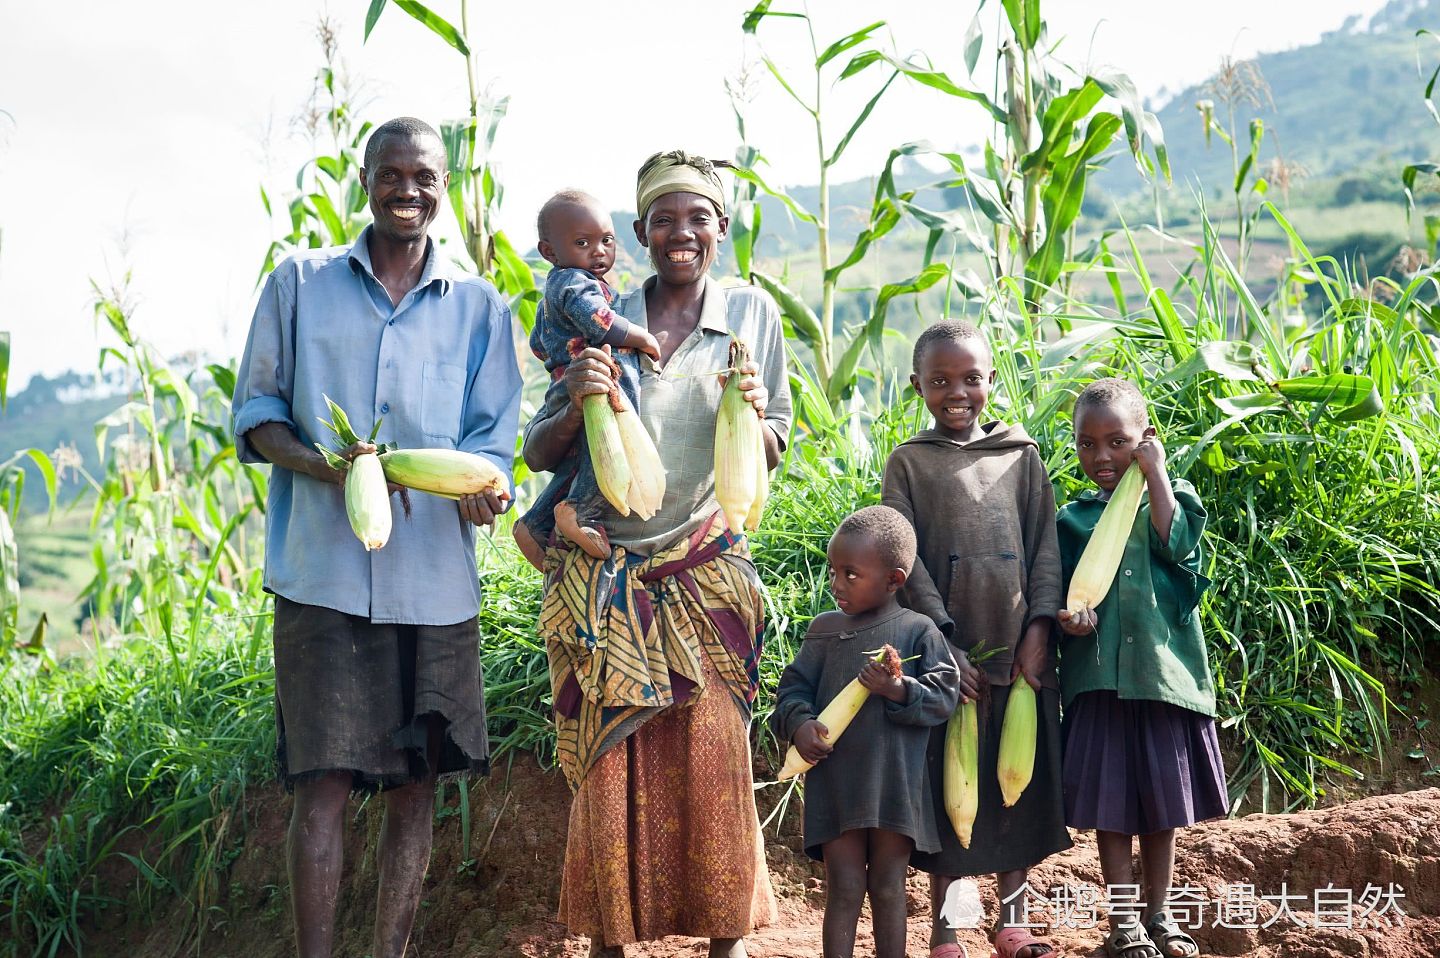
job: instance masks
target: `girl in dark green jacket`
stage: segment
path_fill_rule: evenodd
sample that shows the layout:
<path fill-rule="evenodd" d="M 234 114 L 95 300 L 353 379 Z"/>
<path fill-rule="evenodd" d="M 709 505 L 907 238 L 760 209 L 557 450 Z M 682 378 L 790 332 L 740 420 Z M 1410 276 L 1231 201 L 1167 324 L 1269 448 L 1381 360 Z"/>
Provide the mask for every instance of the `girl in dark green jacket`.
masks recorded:
<path fill-rule="evenodd" d="M 1132 885 L 1132 838 L 1138 834 L 1144 883 L 1137 909 L 1113 909 L 1106 953 L 1127 958 L 1185 958 L 1199 954 L 1195 941 L 1179 927 L 1165 907 L 1174 869 L 1175 828 L 1227 814 L 1226 782 L 1216 733 L 1214 688 L 1199 620 L 1198 601 L 1209 581 L 1202 575 L 1201 538 L 1207 516 L 1191 484 L 1168 477 L 1164 452 L 1138 389 L 1126 381 L 1105 378 L 1089 385 L 1076 400 L 1073 417 L 1076 447 L 1083 472 L 1099 487 L 1062 507 L 1057 520 L 1063 574 L 1066 586 L 1111 493 L 1132 463 L 1144 473 L 1146 489 L 1112 587 L 1096 608 L 1073 614 L 1061 609 L 1056 620 L 1067 637 L 1061 647 L 1060 680 L 1064 708 L 1062 776 L 1067 826 L 1095 830 L 1104 879 L 1109 887 Z"/>

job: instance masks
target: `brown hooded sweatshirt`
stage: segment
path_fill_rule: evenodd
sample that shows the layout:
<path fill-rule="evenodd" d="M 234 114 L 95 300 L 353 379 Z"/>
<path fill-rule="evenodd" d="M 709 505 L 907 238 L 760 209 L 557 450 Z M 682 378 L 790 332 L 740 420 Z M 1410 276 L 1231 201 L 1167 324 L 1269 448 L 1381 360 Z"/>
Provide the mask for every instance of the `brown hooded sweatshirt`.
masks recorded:
<path fill-rule="evenodd" d="M 946 438 L 932 428 L 899 445 L 887 460 L 881 502 L 898 510 L 915 526 L 919 557 L 901 594 L 902 603 L 931 618 L 960 650 L 996 684 L 1009 686 L 1016 648 L 1031 620 L 1055 615 L 1061 604 L 1061 571 L 1053 490 L 1036 444 L 1022 427 L 993 422 L 983 425 L 984 436 L 965 444 Z M 1045 688 L 1058 689 L 1054 635 L 1047 642 L 1046 667 L 1037 678 Z"/>

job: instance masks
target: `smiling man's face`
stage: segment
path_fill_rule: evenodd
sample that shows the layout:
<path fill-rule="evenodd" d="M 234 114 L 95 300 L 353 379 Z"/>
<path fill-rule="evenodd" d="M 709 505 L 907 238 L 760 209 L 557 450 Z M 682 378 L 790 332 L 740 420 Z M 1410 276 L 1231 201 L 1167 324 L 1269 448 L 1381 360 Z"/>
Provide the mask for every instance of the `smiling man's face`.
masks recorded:
<path fill-rule="evenodd" d="M 380 144 L 372 164 L 361 172 L 374 220 L 374 232 L 385 239 L 403 243 L 412 243 L 423 239 L 429 226 L 439 211 L 448 183 L 447 163 L 443 145 L 434 136 L 390 135 Z"/>

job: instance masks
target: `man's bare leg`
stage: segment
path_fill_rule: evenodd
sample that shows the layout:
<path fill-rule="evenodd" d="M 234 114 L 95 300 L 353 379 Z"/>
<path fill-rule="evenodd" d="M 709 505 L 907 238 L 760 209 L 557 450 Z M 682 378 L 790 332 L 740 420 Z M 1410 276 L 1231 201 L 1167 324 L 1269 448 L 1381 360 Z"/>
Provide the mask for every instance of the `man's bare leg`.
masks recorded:
<path fill-rule="evenodd" d="M 435 784 L 433 777 L 383 792 L 385 815 L 378 852 L 379 884 L 373 951 L 374 958 L 403 958 L 410 935 L 432 849 Z"/>
<path fill-rule="evenodd" d="M 294 786 L 294 802 L 287 843 L 287 860 L 291 889 L 292 915 L 295 927 L 296 949 L 299 958 L 330 958 L 333 944 L 335 916 L 343 859 L 343 832 L 345 812 L 352 781 L 349 772 L 334 772 Z"/>

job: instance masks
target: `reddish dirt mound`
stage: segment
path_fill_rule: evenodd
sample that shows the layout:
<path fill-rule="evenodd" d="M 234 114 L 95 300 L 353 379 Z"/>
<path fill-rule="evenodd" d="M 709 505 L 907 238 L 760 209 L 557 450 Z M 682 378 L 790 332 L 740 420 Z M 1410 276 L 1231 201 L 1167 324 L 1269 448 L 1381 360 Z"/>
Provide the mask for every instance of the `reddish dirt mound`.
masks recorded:
<path fill-rule="evenodd" d="M 1181 836 L 1175 883 L 1205 889 L 1196 895 L 1211 902 L 1227 888 L 1235 899 L 1228 924 L 1270 927 L 1214 927 L 1215 905 L 1204 905 L 1203 926 L 1192 931 L 1206 955 L 1264 958 L 1393 958 L 1440 955 L 1440 789 L 1369 798 L 1317 812 L 1245 818 L 1193 827 Z M 415 954 L 445 958 L 577 958 L 586 954 L 586 941 L 568 937 L 554 920 L 569 796 L 562 779 L 525 755 L 471 788 L 469 857 L 462 842 L 457 791 L 450 786 L 414 942 Z M 214 890 L 202 939 L 196 944 L 189 903 L 178 902 L 145 920 L 112 913 L 88 937 L 86 953 L 157 958 L 189 953 L 214 958 L 281 958 L 292 954 L 283 866 L 284 827 L 289 805 L 277 789 L 252 800 L 247 810 L 244 841 L 220 887 Z M 781 921 L 749 939 L 753 958 L 818 958 L 823 895 L 819 867 L 798 856 L 797 809 L 790 809 L 768 850 L 781 903 Z M 374 846 L 381 815 L 378 801 L 357 809 L 349 836 L 337 955 L 367 955 L 376 876 Z M 1102 882 L 1092 837 L 1082 834 L 1073 849 L 1033 870 L 1031 886 L 1045 896 Z M 911 955 L 924 955 L 928 911 L 924 876 L 911 874 Z M 1059 926 L 1050 935 L 1070 955 L 1101 955 L 1102 930 Z M 1365 889 L 1398 890 L 1396 901 L 1407 917 L 1401 926 L 1362 927 L 1363 902 L 1384 908 L 1386 896 Z M 631 958 L 670 958 L 705 955 L 703 942 L 674 939 L 628 949 Z M 1342 904 L 1348 892 L 1355 906 L 1349 927 L 1316 928 L 1317 923 L 1346 924 L 1330 907 Z M 972 956 L 990 954 L 978 931 L 961 933 Z M 993 883 L 979 883 L 989 916 L 996 912 Z M 870 953 L 863 918 L 859 955 Z M 1280 893 L 1288 894 L 1288 912 L 1277 913 Z M 1315 915 L 1315 889 L 1322 889 L 1322 914 Z M 1233 886 L 1254 886 L 1248 902 Z M 1037 917 L 1056 917 L 1053 905 Z"/>

